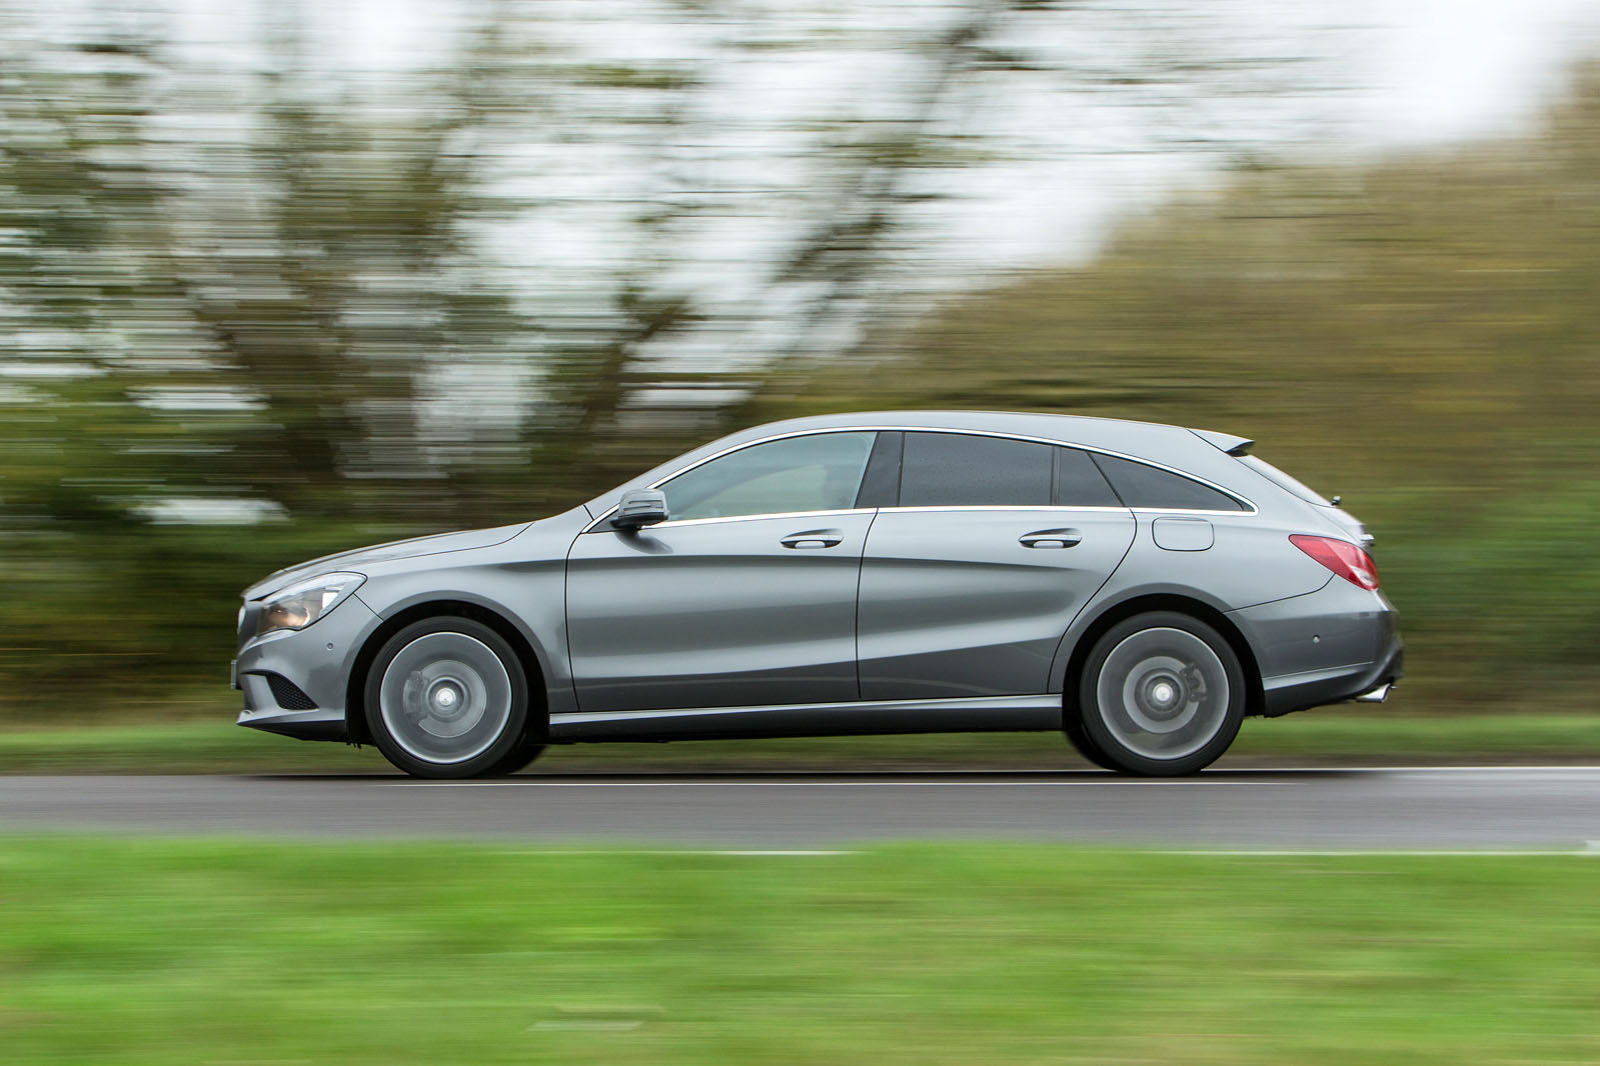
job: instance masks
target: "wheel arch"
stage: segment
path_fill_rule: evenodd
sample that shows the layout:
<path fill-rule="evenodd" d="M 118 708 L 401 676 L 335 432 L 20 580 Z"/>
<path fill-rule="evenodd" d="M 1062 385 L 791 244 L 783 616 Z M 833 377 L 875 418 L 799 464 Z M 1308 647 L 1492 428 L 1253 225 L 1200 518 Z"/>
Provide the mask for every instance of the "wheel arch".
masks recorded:
<path fill-rule="evenodd" d="M 548 733 L 548 675 L 535 649 L 519 628 L 500 612 L 477 603 L 459 600 L 442 599 L 413 604 L 384 620 L 368 637 L 355 658 L 347 683 L 345 716 L 348 739 L 355 743 L 373 743 L 365 713 L 365 691 L 368 675 L 379 652 L 389 639 L 409 625 L 426 618 L 455 616 L 477 621 L 493 630 L 511 646 L 526 674 L 530 696 L 529 727 Z"/>
<path fill-rule="evenodd" d="M 1198 599 L 1171 593 L 1139 595 L 1107 606 L 1079 633 L 1072 648 L 1063 677 L 1063 715 L 1068 718 L 1077 712 L 1077 694 L 1084 666 L 1092 649 L 1101 636 L 1123 620 L 1139 614 L 1156 611 L 1172 611 L 1188 615 L 1211 626 L 1225 639 L 1238 658 L 1248 681 L 1245 716 L 1258 716 L 1264 713 L 1265 701 L 1260 669 L 1252 648 L 1242 632 L 1222 611 Z"/>

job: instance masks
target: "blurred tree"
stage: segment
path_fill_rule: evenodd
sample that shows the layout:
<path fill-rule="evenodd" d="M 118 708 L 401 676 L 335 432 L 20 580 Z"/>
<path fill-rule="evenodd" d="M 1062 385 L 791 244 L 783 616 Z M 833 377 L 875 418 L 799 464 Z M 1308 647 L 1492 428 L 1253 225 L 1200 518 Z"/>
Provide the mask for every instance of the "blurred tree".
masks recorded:
<path fill-rule="evenodd" d="M 9 385 L 8 417 L 0 421 L 0 443 L 7 457 L 1 489 L 8 524 L 24 520 L 103 523 L 119 517 L 111 497 L 157 474 L 151 464 L 124 452 L 128 442 L 149 438 L 155 421 L 135 400 L 140 374 L 125 371 L 127 311 L 153 297 L 141 251 L 158 214 L 163 193 L 139 161 L 149 60 L 135 42 L 107 41 L 80 44 L 48 65 L 8 56 L 0 67 L 0 225 L 0 317 Z"/>
<path fill-rule="evenodd" d="M 388 86 L 374 99 L 310 69 L 291 8 L 278 14 L 264 43 L 265 71 L 258 77 L 203 67 L 145 40 L 79 44 L 17 57 L 0 86 L 8 134 L 0 161 L 1 217 L 12 236 L 1 264 L 11 315 L 25 323 L 15 355 L 31 361 L 87 353 L 81 372 L 110 377 L 123 390 L 116 415 L 144 428 L 97 433 L 99 447 L 121 453 L 92 467 L 131 474 L 132 436 L 166 435 L 165 452 L 193 460 L 158 475 L 158 483 L 101 494 L 100 506 L 119 500 L 124 515 L 155 491 L 247 496 L 282 505 L 299 518 L 395 514 L 384 487 L 425 478 L 445 486 L 455 453 L 428 440 L 418 388 L 437 370 L 500 350 L 524 328 L 501 275 L 478 251 L 473 229 L 510 210 L 511 201 L 484 192 L 474 140 L 490 111 L 496 41 L 492 22 L 471 38 L 461 58 L 398 98 Z M 459 522 L 449 491 L 442 491 L 425 522 Z M 58 462 L 57 490 L 77 475 L 76 463 Z"/>
<path fill-rule="evenodd" d="M 35 708 L 116 686 L 139 660 L 139 688 L 151 700 L 189 682 L 199 647 L 210 660 L 226 653 L 225 604 L 243 579 L 296 557 L 421 528 L 475 524 L 470 480 L 450 478 L 470 443 L 501 433 L 501 465 L 525 472 L 512 424 L 430 434 L 429 379 L 505 351 L 522 330 L 501 270 L 480 252 L 477 233 L 511 202 L 483 189 L 473 138 L 492 110 L 493 22 L 467 40 L 465 56 L 403 97 L 320 81 L 286 16 L 264 37 L 262 74 L 212 67 L 155 41 L 168 35 L 125 32 L 92 39 L 1 36 L 0 83 L 0 398 L 0 523 L 9 586 L 0 600 L 0 673 L 6 702 Z M 211 523 L 242 523 L 288 511 L 302 525 L 263 527 L 246 543 Z M 431 493 L 398 492 L 421 481 Z"/>
<path fill-rule="evenodd" d="M 239 102 L 248 123 L 237 140 L 181 145 L 182 156 L 171 161 L 191 189 L 169 234 L 167 272 L 189 315 L 207 330 L 213 349 L 238 377 L 235 388 L 258 398 L 263 412 L 237 450 L 236 479 L 302 517 L 365 514 L 449 525 L 466 518 L 447 481 L 456 454 L 426 439 L 421 402 L 429 375 L 454 360 L 482 358 L 524 327 L 504 284 L 473 246 L 473 228 L 511 211 L 511 202 L 484 193 L 477 141 L 498 99 L 492 81 L 498 39 L 490 22 L 443 72 L 400 91 L 386 86 L 376 98 L 363 97 L 357 85 L 331 85 L 305 60 L 299 15 L 291 10 L 273 23 L 259 100 L 247 88 Z M 394 487 L 419 481 L 438 483 L 422 500 L 396 500 Z"/>

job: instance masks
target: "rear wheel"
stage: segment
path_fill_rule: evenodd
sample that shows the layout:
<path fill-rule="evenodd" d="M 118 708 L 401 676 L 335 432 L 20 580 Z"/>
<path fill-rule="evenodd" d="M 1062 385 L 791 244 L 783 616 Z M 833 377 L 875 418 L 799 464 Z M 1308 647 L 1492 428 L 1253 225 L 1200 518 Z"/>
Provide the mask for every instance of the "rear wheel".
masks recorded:
<path fill-rule="evenodd" d="M 1190 616 L 1175 612 L 1152 612 L 1131 617 L 1115 625 L 1096 642 L 1085 664 L 1079 684 L 1077 716 L 1066 732 L 1084 755 L 1108 769 L 1149 776 L 1171 776 L 1193 773 L 1213 763 L 1232 744 L 1244 716 L 1247 688 L 1240 661 L 1225 639 L 1210 626 Z"/>
<path fill-rule="evenodd" d="M 1064 731 L 1070 743 L 1082 758 L 1094 765 L 1104 769 L 1112 770 L 1116 769 L 1089 736 L 1083 726 L 1081 716 L 1069 712 L 1064 718 Z"/>
<path fill-rule="evenodd" d="M 415 777 L 458 778 L 514 773 L 543 751 L 539 736 L 530 721 L 530 694 L 525 671 L 510 645 L 490 627 L 465 617 L 443 616 L 416 621 L 389 639 L 380 650 L 366 679 L 365 717 L 375 744 L 392 764 Z"/>

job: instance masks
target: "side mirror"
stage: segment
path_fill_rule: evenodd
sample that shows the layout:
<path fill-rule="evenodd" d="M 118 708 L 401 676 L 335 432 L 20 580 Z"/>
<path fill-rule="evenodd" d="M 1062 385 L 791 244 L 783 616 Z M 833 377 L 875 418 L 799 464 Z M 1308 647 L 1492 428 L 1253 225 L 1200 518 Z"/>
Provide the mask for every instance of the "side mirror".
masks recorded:
<path fill-rule="evenodd" d="M 665 494 L 659 489 L 642 488 L 628 491 L 621 498 L 611 524 L 615 529 L 631 531 L 667 520 L 669 516 Z"/>

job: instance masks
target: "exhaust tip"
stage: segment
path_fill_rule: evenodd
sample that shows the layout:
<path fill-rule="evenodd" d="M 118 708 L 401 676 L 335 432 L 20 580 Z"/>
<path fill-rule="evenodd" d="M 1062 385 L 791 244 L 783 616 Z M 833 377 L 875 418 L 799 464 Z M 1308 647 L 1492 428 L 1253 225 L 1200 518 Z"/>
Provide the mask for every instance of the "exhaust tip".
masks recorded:
<path fill-rule="evenodd" d="M 1370 703 L 1382 703 L 1386 701 L 1392 686 L 1392 682 L 1386 682 L 1369 691 L 1353 698 L 1353 702 Z"/>

